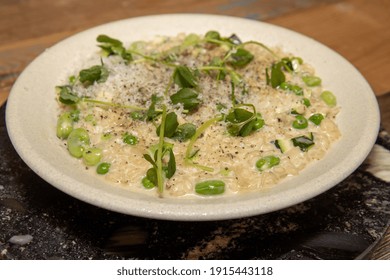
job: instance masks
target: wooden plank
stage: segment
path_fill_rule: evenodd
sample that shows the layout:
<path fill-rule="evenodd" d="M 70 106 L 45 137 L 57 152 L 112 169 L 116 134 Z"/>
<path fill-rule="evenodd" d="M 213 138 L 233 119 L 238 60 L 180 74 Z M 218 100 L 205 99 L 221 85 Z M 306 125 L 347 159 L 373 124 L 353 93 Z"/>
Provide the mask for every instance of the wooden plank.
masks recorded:
<path fill-rule="evenodd" d="M 332 3 L 338 0 L 299 0 L 287 2 L 283 0 L 266 0 L 262 1 L 248 0 L 211 0 L 207 1 L 185 0 L 178 2 L 174 0 L 161 1 L 157 0 L 139 1 L 106 0 L 83 1 L 73 0 L 63 1 L 39 0 L 22 1 L 2 0 L 0 12 L 0 60 L 0 105 L 6 100 L 13 83 L 21 71 L 38 55 L 46 48 L 66 37 L 93 26 L 107 22 L 126 18 L 151 14 L 176 13 L 204 13 L 221 14 L 262 20 L 306 7 L 326 3 Z M 137 32 L 131 30 L 128 32 Z"/>
<path fill-rule="evenodd" d="M 276 24 L 291 29 L 309 36 L 319 41 L 335 50 L 350 61 L 363 74 L 370 84 L 377 96 L 390 92 L 390 83 L 387 81 L 390 76 L 390 23 L 389 19 L 390 11 L 390 1 L 375 0 L 371 1 L 355 0 L 348 0 L 342 2 L 324 6 L 311 8 L 292 13 L 284 16 L 269 20 L 270 23 Z"/>

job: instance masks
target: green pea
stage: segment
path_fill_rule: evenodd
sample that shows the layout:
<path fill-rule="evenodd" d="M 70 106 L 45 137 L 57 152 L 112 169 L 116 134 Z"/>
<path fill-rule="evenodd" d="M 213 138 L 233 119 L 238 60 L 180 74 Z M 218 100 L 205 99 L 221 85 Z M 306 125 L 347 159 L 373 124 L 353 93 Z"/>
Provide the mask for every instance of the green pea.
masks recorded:
<path fill-rule="evenodd" d="M 224 193 L 225 189 L 225 184 L 223 181 L 219 180 L 208 180 L 196 184 L 195 187 L 195 192 L 201 195 L 216 195 Z"/>
<path fill-rule="evenodd" d="M 106 162 L 104 162 L 100 163 L 97 167 L 96 172 L 99 174 L 103 175 L 109 172 L 109 170 L 111 166 L 111 164 Z"/>
<path fill-rule="evenodd" d="M 300 86 L 296 85 L 293 85 L 286 82 L 282 82 L 279 86 L 279 88 L 285 90 L 289 90 L 293 92 L 297 95 L 303 95 L 303 90 Z"/>
<path fill-rule="evenodd" d="M 286 82 L 282 82 L 279 86 L 281 89 L 286 90 L 290 90 L 291 89 L 291 85 L 290 84 Z"/>
<path fill-rule="evenodd" d="M 308 122 L 306 118 L 301 115 L 297 115 L 295 118 L 295 120 L 292 125 L 295 129 L 304 129 L 308 127 Z"/>
<path fill-rule="evenodd" d="M 309 121 L 310 121 L 316 125 L 320 125 L 321 121 L 325 118 L 324 117 L 322 114 L 316 113 L 318 114 L 313 114 L 313 115 L 309 117 Z"/>
<path fill-rule="evenodd" d="M 302 79 L 307 86 L 312 87 L 321 85 L 321 81 L 322 82 L 320 78 L 315 76 L 306 76 L 302 77 Z"/>
<path fill-rule="evenodd" d="M 259 171 L 263 171 L 271 168 L 274 166 L 278 165 L 280 162 L 280 158 L 272 155 L 268 156 L 266 156 L 260 159 L 256 162 L 256 167 Z"/>
<path fill-rule="evenodd" d="M 330 107 L 333 107 L 337 105 L 337 101 L 335 95 L 330 91 L 323 91 L 320 96 L 323 101 Z"/>
<path fill-rule="evenodd" d="M 303 95 L 303 90 L 300 86 L 296 85 L 292 85 L 290 89 L 291 91 L 295 93 L 295 94 L 299 96 Z"/>
<path fill-rule="evenodd" d="M 144 177 L 142 180 L 142 184 L 144 188 L 149 189 L 151 189 L 155 187 L 155 185 L 148 177 Z"/>
<path fill-rule="evenodd" d="M 67 141 L 67 145 L 69 153 L 73 156 L 77 158 L 81 158 L 86 147 L 88 147 L 90 143 L 90 141 L 88 133 L 84 128 L 76 128 L 78 129 L 73 129 L 71 133 L 69 135 Z"/>
<path fill-rule="evenodd" d="M 58 138 L 65 139 L 67 139 L 70 133 L 72 132 L 73 128 L 73 119 L 71 113 L 72 112 L 66 112 L 62 114 L 61 114 L 58 119 L 57 122 L 56 134 Z"/>
<path fill-rule="evenodd" d="M 132 119 L 137 120 L 141 120 L 145 119 L 145 115 L 140 112 L 134 111 L 133 113 L 132 111 L 130 115 Z"/>
<path fill-rule="evenodd" d="M 151 168 L 147 170 L 146 175 L 142 180 L 142 184 L 145 188 L 150 189 L 156 186 L 157 186 L 157 181 L 158 181 L 157 177 L 157 172 L 156 168 Z"/>
<path fill-rule="evenodd" d="M 102 157 L 102 150 L 99 148 L 89 147 L 91 148 L 86 148 L 83 152 L 83 160 L 85 164 L 89 166 L 93 166 L 99 163 Z"/>
<path fill-rule="evenodd" d="M 123 136 L 123 142 L 130 145 L 136 145 L 138 142 L 138 138 L 135 136 L 131 134 L 125 133 Z"/>

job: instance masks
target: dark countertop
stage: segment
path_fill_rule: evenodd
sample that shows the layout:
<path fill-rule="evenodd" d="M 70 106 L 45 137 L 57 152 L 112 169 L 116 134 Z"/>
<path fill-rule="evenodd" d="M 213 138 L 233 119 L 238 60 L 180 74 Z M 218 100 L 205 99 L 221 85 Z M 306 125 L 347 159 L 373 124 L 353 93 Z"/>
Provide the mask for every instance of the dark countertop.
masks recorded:
<path fill-rule="evenodd" d="M 123 215 L 92 206 L 64 194 L 44 181 L 27 167 L 12 147 L 5 126 L 5 105 L 0 110 L 0 259 L 126 259 L 130 258 L 143 259 L 344 259 L 367 258 L 371 256 L 375 246 L 385 231 L 390 218 L 390 183 L 376 177 L 368 171 L 375 165 L 377 152 L 344 181 L 322 195 L 295 206 L 280 211 L 258 216 L 232 220 L 209 222 L 184 222 L 162 221 Z M 390 152 L 390 136 L 383 130 L 379 135 L 375 147 L 379 151 Z"/>

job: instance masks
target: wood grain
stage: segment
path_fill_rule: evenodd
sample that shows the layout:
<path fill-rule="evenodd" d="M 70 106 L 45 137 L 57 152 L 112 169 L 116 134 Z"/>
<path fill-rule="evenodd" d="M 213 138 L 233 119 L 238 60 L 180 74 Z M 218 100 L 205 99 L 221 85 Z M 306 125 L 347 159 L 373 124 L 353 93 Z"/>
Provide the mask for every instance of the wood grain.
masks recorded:
<path fill-rule="evenodd" d="M 390 73 L 390 23 L 389 19 L 390 11 L 390 1 L 380 0 L 371 1 L 355 0 L 349 0 L 323 6 L 321 8 L 315 7 L 300 11 L 270 20 L 269 22 L 286 27 L 307 35 L 327 45 L 338 52 L 356 66 L 370 84 L 376 95 L 380 96 L 390 91 L 390 84 L 388 80 Z"/>
<path fill-rule="evenodd" d="M 279 0 L 266 0 L 262 1 L 250 0 L 210 0 L 206 1 L 190 0 L 183 0 L 179 2 L 175 0 L 147 0 L 143 1 L 133 0 L 126 1 L 120 0 L 113 0 L 109 1 L 101 0 L 80 1 L 76 0 L 61 0 L 57 1 L 45 0 L 28 0 L 24 1 L 8 0 L 0 0 L 0 42 L 3 42 L 0 46 L 0 106 L 5 101 L 16 78 L 31 61 L 48 47 L 73 34 L 97 25 L 112 21 L 131 17 L 155 14 L 176 13 L 200 13 L 219 14 L 250 18 L 260 20 L 264 20 L 309 7 L 313 6 L 318 7 L 325 3 L 334 3 L 338 0 L 297 0 L 293 1 Z M 137 32 L 132 30 L 128 32 Z"/>

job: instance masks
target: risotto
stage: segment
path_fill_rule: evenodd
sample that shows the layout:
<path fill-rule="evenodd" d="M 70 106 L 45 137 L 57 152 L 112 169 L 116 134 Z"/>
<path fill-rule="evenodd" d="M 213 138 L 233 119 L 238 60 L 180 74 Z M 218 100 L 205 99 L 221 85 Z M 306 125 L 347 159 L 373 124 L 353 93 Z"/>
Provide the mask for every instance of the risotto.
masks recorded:
<path fill-rule="evenodd" d="M 118 186 L 152 193 L 157 195 L 178 197 L 192 194 L 202 196 L 225 195 L 271 187 L 287 176 L 294 176 L 311 163 L 321 159 L 341 135 L 335 120 L 339 110 L 334 94 L 323 88 L 321 78 L 317 76 L 314 69 L 299 57 L 285 53 L 277 48 L 270 48 L 257 41 L 242 42 L 238 36 L 223 37 L 217 31 L 209 31 L 205 35 L 189 34 L 180 34 L 174 37 L 159 37 L 147 42 L 141 41 L 133 42 L 125 46 L 120 40 L 104 35 L 98 35 L 98 49 L 56 89 L 59 105 L 57 136 L 72 156 L 88 169 L 92 169 L 100 176 Z"/>

